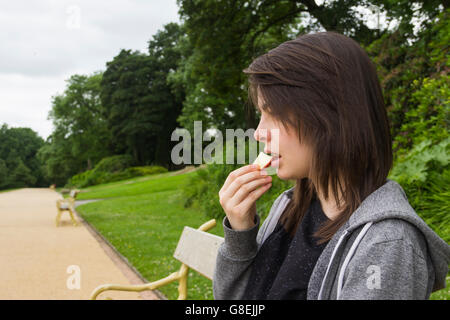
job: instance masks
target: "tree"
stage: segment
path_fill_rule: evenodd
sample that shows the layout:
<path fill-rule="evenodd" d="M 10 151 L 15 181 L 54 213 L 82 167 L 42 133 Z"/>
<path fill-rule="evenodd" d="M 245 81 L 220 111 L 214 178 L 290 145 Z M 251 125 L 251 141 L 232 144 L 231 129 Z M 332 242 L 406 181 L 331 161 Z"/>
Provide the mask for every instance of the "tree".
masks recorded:
<path fill-rule="evenodd" d="M 111 134 L 116 153 L 127 153 L 133 156 L 137 164 L 159 164 L 165 166 L 170 166 L 170 135 L 177 125 L 176 120 L 180 112 L 184 95 L 183 88 L 172 85 L 168 82 L 168 75 L 176 69 L 180 58 L 177 48 L 177 42 L 180 35 L 180 28 L 175 22 L 167 25 L 155 35 L 153 40 L 149 41 L 149 54 L 128 50 L 122 50 L 112 61 L 108 62 L 102 83 L 102 92 L 101 97 L 102 103 L 105 108 L 105 115 Z"/>
<path fill-rule="evenodd" d="M 56 131 L 60 130 L 66 132 L 65 136 L 70 142 L 71 154 L 84 164 L 86 169 L 91 169 L 94 164 L 109 154 L 108 146 L 109 134 L 106 126 L 106 122 L 102 115 L 102 106 L 100 102 L 100 86 L 102 75 L 99 71 L 89 76 L 85 75 L 73 75 L 67 81 L 67 86 L 63 94 L 53 97 L 52 109 L 49 114 L 49 117 L 53 122 Z"/>
<path fill-rule="evenodd" d="M 105 110 L 105 116 L 110 132 L 115 154 L 127 153 L 132 155 L 137 164 L 144 164 L 148 159 L 153 160 L 156 137 L 163 124 L 163 119 L 159 114 L 159 105 L 151 105 L 150 87 L 153 80 L 153 67 L 151 59 L 148 55 L 136 51 L 126 50 L 122 51 L 108 63 L 101 86 L 101 100 Z"/>
<path fill-rule="evenodd" d="M 185 98 L 185 88 L 170 80 L 170 75 L 173 74 L 182 61 L 181 51 L 178 43 L 182 40 L 183 30 L 177 23 L 169 23 L 152 38 L 148 47 L 150 57 L 152 57 L 156 69 L 150 90 L 152 98 L 151 101 L 152 105 L 159 105 L 164 121 L 164 125 L 159 132 L 157 142 L 155 153 L 155 163 L 166 166 L 172 167 L 172 163 L 170 160 L 170 155 L 172 148 L 176 142 L 171 142 L 171 135 L 178 125 L 177 119 L 181 112 L 183 102 Z"/>
<path fill-rule="evenodd" d="M 53 131 L 51 135 L 48 138 L 44 146 L 39 149 L 38 158 L 43 164 L 43 171 L 48 180 L 59 186 L 64 186 L 70 177 L 86 168 L 85 164 L 80 162 L 77 158 L 72 155 L 70 140 L 65 138 L 65 133 L 61 131 Z"/>
<path fill-rule="evenodd" d="M 99 71 L 91 75 L 73 75 L 67 81 L 67 86 L 63 93 L 53 97 L 51 110 L 48 117 L 53 123 L 54 129 L 46 144 L 39 153 L 39 157 L 45 164 L 46 175 L 55 183 L 64 184 L 68 178 L 77 173 L 90 169 L 104 157 L 110 155 L 110 137 L 103 114 L 102 106 L 100 100 L 100 86 L 102 75 Z"/>
<path fill-rule="evenodd" d="M 1 189 L 5 188 L 8 184 L 9 183 L 8 179 L 9 179 L 8 169 L 7 169 L 5 161 L 2 159 L 0 159 L 0 189 Z"/>
<path fill-rule="evenodd" d="M 38 186 L 42 186 L 47 184 L 42 172 L 41 163 L 36 156 L 40 148 L 44 145 L 44 141 L 36 132 L 29 128 L 10 128 L 4 123 L 0 128 L 0 188 L 7 188 L 29 186 L 29 187 Z"/>
<path fill-rule="evenodd" d="M 13 170 L 10 175 L 9 179 L 10 183 L 9 182 L 9 187 L 17 188 L 24 187 L 30 187 L 35 185 L 37 179 L 34 175 L 33 177 L 31 170 L 25 165 L 21 159 L 17 160 L 17 165 Z"/>

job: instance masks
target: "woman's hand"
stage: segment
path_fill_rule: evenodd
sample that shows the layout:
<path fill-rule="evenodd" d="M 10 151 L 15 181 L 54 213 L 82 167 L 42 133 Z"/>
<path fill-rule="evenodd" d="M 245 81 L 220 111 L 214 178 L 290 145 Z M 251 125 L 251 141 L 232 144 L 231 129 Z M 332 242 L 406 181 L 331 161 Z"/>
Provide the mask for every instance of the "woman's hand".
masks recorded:
<path fill-rule="evenodd" d="M 219 192 L 220 203 L 225 212 L 232 229 L 237 230 L 246 230 L 251 228 L 255 225 L 254 221 L 256 213 L 256 201 L 270 188 L 272 179 L 265 171 L 261 171 L 257 165 L 250 164 L 242 167 L 231 172 L 228 176 L 224 184 Z"/>

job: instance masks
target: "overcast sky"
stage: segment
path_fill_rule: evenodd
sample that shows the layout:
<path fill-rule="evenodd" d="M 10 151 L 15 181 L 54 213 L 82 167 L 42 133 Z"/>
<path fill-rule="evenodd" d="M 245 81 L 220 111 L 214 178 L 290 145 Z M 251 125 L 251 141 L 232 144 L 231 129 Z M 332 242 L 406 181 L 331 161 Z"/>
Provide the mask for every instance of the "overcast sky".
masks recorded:
<path fill-rule="evenodd" d="M 51 97 L 58 93 L 62 93 L 66 84 L 65 80 L 73 74 L 90 74 L 96 71 L 105 69 L 105 63 L 119 53 L 122 48 L 147 51 L 147 43 L 156 32 L 169 22 L 179 22 L 177 0 L 128 0 L 90 1 L 42 0 L 37 1 L 21 0 L 10 1 L 0 0 L 0 125 L 6 123 L 11 127 L 30 127 L 46 140 L 52 129 L 51 121 L 46 119 L 51 108 Z"/>

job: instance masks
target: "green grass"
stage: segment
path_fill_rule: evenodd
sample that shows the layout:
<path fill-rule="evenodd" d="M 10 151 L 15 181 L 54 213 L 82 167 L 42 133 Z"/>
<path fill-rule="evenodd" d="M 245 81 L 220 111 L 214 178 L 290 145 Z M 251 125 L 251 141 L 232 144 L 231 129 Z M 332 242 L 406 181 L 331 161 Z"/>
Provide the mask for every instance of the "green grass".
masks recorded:
<path fill-rule="evenodd" d="M 162 278 L 179 269 L 182 264 L 172 257 L 175 248 L 184 226 L 190 226 L 196 228 L 210 219 L 202 215 L 194 208 L 184 208 L 182 204 L 181 191 L 182 184 L 186 183 L 188 177 L 191 173 L 179 175 L 164 174 L 131 183 L 128 181 L 89 188 L 90 192 L 80 193 L 77 199 L 111 198 L 106 200 L 90 203 L 77 207 L 77 211 L 107 239 L 149 282 Z M 193 271 L 190 270 L 188 284 L 188 299 L 213 299 L 212 290 L 212 282 Z M 159 289 L 168 299 L 176 299 L 178 295 L 177 287 L 178 283 L 176 282 Z M 220 236 L 224 236 L 220 221 L 211 232 Z"/>
<path fill-rule="evenodd" d="M 143 194 L 147 194 L 151 192 L 159 192 L 169 190 L 174 190 L 181 188 L 180 184 L 185 182 L 186 178 L 194 172 L 176 175 L 172 172 L 167 173 L 157 174 L 149 176 L 128 179 L 121 181 L 104 184 L 83 189 L 77 196 L 77 200 L 98 199 L 129 196 Z"/>
<path fill-rule="evenodd" d="M 450 276 L 447 276 L 446 279 L 446 288 L 443 289 L 435 292 L 430 296 L 430 300 L 450 300 Z"/>

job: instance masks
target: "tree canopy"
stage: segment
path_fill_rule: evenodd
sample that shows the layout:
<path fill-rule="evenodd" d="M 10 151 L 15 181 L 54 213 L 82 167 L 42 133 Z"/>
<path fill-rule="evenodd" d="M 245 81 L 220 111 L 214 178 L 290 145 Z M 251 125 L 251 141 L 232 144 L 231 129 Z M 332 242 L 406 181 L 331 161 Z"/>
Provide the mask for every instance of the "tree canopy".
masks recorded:
<path fill-rule="evenodd" d="M 38 150 L 44 145 L 44 141 L 36 132 L 29 128 L 10 128 L 4 123 L 0 128 L 0 189 L 26 187 L 42 186 L 47 183 L 41 170 L 41 165 L 37 157 Z"/>

